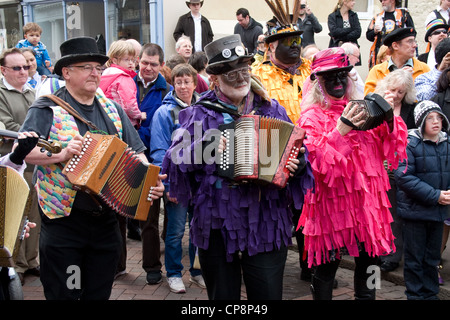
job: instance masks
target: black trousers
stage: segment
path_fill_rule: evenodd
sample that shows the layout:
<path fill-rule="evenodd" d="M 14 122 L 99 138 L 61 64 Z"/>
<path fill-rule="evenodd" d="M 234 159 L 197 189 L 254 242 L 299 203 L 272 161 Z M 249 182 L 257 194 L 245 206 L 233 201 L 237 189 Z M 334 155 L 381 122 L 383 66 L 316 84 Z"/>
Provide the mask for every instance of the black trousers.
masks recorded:
<path fill-rule="evenodd" d="M 209 243 L 209 248 L 205 250 L 199 248 L 199 258 L 203 277 L 207 288 L 208 298 L 211 300 L 240 300 L 241 290 L 241 279 L 243 278 L 246 288 L 247 296 L 248 300 L 281 300 L 283 288 L 283 277 L 287 254 L 287 247 L 283 246 L 280 250 L 276 250 L 251 256 L 245 251 L 240 254 L 234 254 L 231 262 L 227 262 L 224 242 L 220 230 L 212 230 Z"/>
<path fill-rule="evenodd" d="M 335 276 L 341 260 L 338 259 L 322 264 L 314 268 L 314 273 L 312 279 L 312 288 L 314 300 L 331 300 Z M 375 289 L 368 288 L 367 281 L 371 275 L 369 267 L 371 266 L 375 266 L 378 258 L 369 256 L 366 251 L 360 251 L 359 257 L 354 257 L 355 261 L 354 282 L 355 299 L 364 300 L 375 300 Z"/>
<path fill-rule="evenodd" d="M 141 234 L 142 244 L 142 253 L 143 257 L 142 264 L 143 269 L 147 272 L 157 272 L 161 271 L 162 265 L 160 258 L 161 254 L 160 245 L 159 220 L 160 212 L 161 199 L 157 199 L 159 200 L 154 200 L 152 206 L 150 207 L 148 216 L 146 221 L 140 221 Z"/>
<path fill-rule="evenodd" d="M 109 211 L 100 216 L 94 216 L 89 213 L 73 209 L 70 216 L 54 219 L 49 219 L 41 213 L 42 221 L 40 240 L 40 279 L 43 285 L 45 297 L 49 300 L 107 300 L 110 296 L 121 248 L 121 238 L 115 212 Z"/>

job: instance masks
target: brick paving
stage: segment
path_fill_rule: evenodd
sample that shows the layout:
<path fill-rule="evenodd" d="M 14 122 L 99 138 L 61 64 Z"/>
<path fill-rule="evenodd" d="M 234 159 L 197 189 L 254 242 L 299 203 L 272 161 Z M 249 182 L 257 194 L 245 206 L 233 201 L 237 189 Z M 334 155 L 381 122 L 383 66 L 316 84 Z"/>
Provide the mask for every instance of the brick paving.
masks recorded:
<path fill-rule="evenodd" d="M 187 228 L 183 240 L 183 257 L 182 262 L 185 267 L 182 278 L 186 287 L 186 294 L 176 294 L 171 292 L 165 277 L 164 258 L 164 242 L 161 240 L 161 260 L 163 264 L 163 281 L 156 285 L 146 285 L 146 273 L 142 268 L 142 250 L 140 241 L 127 239 L 127 273 L 117 278 L 114 283 L 110 300 L 170 300 L 174 301 L 193 300 L 207 300 L 207 291 L 189 282 L 188 232 Z M 297 248 L 293 237 L 294 245 L 289 248 L 284 277 L 283 300 L 312 300 L 309 282 L 300 280 L 300 271 Z M 403 276 L 402 263 L 398 269 L 389 273 L 381 273 L 381 283 L 376 295 L 376 300 L 406 300 Z M 352 257 L 344 257 L 336 276 L 339 285 L 333 292 L 333 300 L 353 300 L 353 273 L 354 263 Z M 31 275 L 25 275 L 25 282 L 23 289 L 25 300 L 44 300 L 43 288 L 38 277 Z M 444 300 L 450 300 L 450 267 L 446 267 L 446 263 L 450 260 L 450 250 L 445 250 L 443 256 L 444 269 L 440 272 L 446 282 L 440 289 L 439 299 Z M 241 299 L 246 300 L 245 286 L 243 284 L 241 294 Z M 163 214 L 160 214 L 160 226 L 162 228 Z"/>
<path fill-rule="evenodd" d="M 147 285 L 145 281 L 145 273 L 141 266 L 142 260 L 141 242 L 133 240 L 127 239 L 127 246 L 128 250 L 127 261 L 127 273 L 117 278 L 114 283 L 110 300 L 208 300 L 206 290 L 201 288 L 196 285 L 189 282 L 189 273 L 186 268 L 190 265 L 187 253 L 188 248 L 187 241 L 187 232 L 183 240 L 183 258 L 182 262 L 185 267 L 183 271 L 183 280 L 186 287 L 186 294 L 176 294 L 171 292 L 166 280 L 164 265 L 162 270 L 163 274 L 163 281 L 156 285 Z M 300 270 L 298 260 L 298 253 L 295 245 L 289 248 L 284 278 L 284 283 L 283 300 L 312 300 L 310 289 L 310 283 L 306 281 L 300 280 L 299 275 Z M 343 261 L 337 273 L 338 287 L 333 292 L 333 300 L 353 300 L 353 280 L 352 261 L 349 259 Z M 398 284 L 393 281 L 381 280 L 381 289 L 377 290 L 377 300 L 405 300 L 404 287 L 402 284 Z M 45 300 L 44 296 L 42 286 L 38 277 L 31 275 L 25 275 L 25 283 L 23 287 L 24 297 L 25 300 Z M 160 260 L 164 263 L 164 245 L 162 241 L 161 248 L 162 255 Z M 245 286 L 242 286 L 242 300 L 246 300 Z"/>

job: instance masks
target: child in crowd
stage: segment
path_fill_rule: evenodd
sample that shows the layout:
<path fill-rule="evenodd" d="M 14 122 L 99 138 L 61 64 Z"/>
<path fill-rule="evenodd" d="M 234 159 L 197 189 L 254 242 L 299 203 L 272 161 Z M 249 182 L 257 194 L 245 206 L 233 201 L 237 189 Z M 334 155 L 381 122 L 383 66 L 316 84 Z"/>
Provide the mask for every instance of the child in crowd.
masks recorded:
<path fill-rule="evenodd" d="M 449 126 L 449 121 L 437 104 L 431 101 L 424 100 L 417 105 L 414 110 L 414 116 L 417 129 L 409 130 L 407 153 L 407 159 L 394 171 L 397 184 L 397 214 L 404 219 L 403 231 L 404 243 L 404 276 L 407 298 L 411 300 L 421 300 L 436 299 L 439 291 L 438 270 L 436 266 L 439 264 L 443 227 L 443 222 L 447 217 L 450 200 L 450 150 L 448 134 Z"/>
<path fill-rule="evenodd" d="M 49 75 L 53 72 L 53 68 L 50 57 L 45 45 L 40 41 L 41 37 L 42 31 L 41 27 L 37 24 L 33 22 L 29 22 L 23 27 L 24 39 L 20 40 L 16 46 L 17 48 L 30 47 L 35 51 L 35 55 L 37 64 L 37 70 L 40 75 Z"/>
<path fill-rule="evenodd" d="M 137 128 L 139 127 L 141 121 L 146 120 L 146 113 L 139 110 L 136 93 L 137 93 L 137 89 L 133 79 L 136 74 L 135 69 L 135 50 L 132 44 L 124 40 L 119 40 L 112 43 L 108 52 L 109 59 L 106 64 L 107 68 L 102 75 L 99 87 L 103 90 L 106 96 L 119 104 L 123 108 L 133 125 Z"/>

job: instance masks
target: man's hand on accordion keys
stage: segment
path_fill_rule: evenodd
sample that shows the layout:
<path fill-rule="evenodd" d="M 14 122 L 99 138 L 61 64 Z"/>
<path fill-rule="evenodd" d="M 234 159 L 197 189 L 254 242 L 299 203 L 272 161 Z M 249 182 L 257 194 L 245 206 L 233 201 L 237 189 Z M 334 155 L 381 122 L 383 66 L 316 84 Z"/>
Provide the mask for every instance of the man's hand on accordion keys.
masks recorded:
<path fill-rule="evenodd" d="M 71 159 L 74 155 L 80 155 L 82 151 L 83 143 L 84 139 L 81 135 L 77 134 L 71 139 L 66 147 L 62 150 L 61 155 L 64 158 L 60 160 L 62 161 L 60 162 L 64 162 Z"/>
<path fill-rule="evenodd" d="M 161 175 L 161 173 L 158 177 L 158 181 L 156 186 L 155 187 L 151 187 L 149 191 L 149 196 L 152 200 L 156 200 L 162 197 L 164 193 L 165 188 L 163 182 L 162 184 L 162 180 L 164 180 L 167 178 L 167 174 Z"/>
<path fill-rule="evenodd" d="M 305 147 L 300 147 L 300 152 L 297 158 L 292 159 L 287 163 L 287 167 L 290 172 L 290 177 L 296 176 L 300 174 L 306 166 L 306 160 L 304 154 L 306 150 Z"/>

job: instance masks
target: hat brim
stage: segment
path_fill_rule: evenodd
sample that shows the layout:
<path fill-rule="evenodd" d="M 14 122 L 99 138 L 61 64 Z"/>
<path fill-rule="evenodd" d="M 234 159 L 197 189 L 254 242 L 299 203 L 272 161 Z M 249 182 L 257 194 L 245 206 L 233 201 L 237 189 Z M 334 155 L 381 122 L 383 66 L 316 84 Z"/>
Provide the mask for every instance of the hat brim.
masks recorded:
<path fill-rule="evenodd" d="M 267 36 L 265 40 L 265 41 L 267 44 L 278 40 L 282 38 L 291 37 L 299 35 L 300 35 L 304 32 L 299 30 L 300 31 L 287 32 L 279 33 Z"/>
<path fill-rule="evenodd" d="M 442 24 L 444 25 L 438 25 L 434 26 L 427 31 L 425 35 L 425 42 L 429 42 L 428 39 L 428 38 L 431 34 L 431 33 L 437 29 L 439 29 L 443 28 L 447 29 L 447 32 L 450 28 L 450 25 L 446 24 Z"/>
<path fill-rule="evenodd" d="M 97 62 L 103 65 L 109 60 L 109 57 L 105 55 L 100 54 L 88 53 L 90 54 L 85 54 L 67 55 L 59 59 L 56 63 L 54 67 L 54 73 L 60 76 L 62 76 L 62 68 L 66 67 L 74 63 L 85 62 Z"/>
<path fill-rule="evenodd" d="M 315 74 L 320 76 L 321 75 L 329 73 L 334 73 L 344 71 L 351 71 L 354 66 L 352 65 L 351 65 L 344 67 L 334 68 L 326 70 L 322 70 L 322 71 L 315 72 Z"/>
<path fill-rule="evenodd" d="M 217 75 L 224 73 L 225 73 L 234 69 L 239 65 L 243 64 L 248 63 L 253 59 L 253 54 L 251 55 L 240 56 L 234 59 L 225 61 L 215 62 L 217 63 L 208 64 L 208 65 L 206 69 L 206 73 L 210 74 Z"/>
<path fill-rule="evenodd" d="M 192 4 L 194 4 L 189 1 L 186 1 L 186 4 L 188 8 L 190 8 L 189 5 Z M 204 1 L 200 1 L 200 5 L 202 8 L 203 4 Z"/>

